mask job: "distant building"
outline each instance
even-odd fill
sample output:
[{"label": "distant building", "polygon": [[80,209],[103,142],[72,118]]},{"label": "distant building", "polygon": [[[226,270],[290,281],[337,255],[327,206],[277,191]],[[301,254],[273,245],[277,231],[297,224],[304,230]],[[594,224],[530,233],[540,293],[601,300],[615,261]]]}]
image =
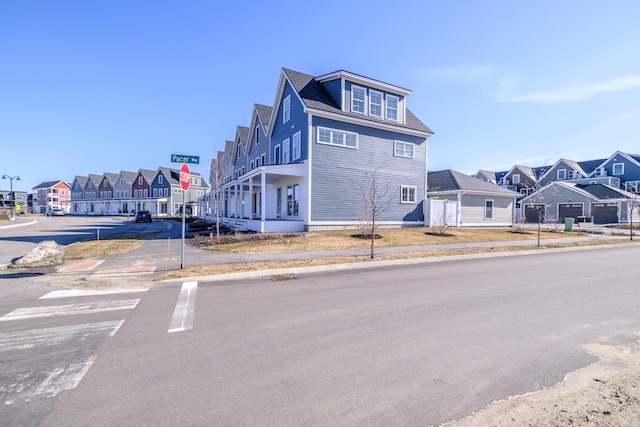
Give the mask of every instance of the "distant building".
[{"label": "distant building", "polygon": [[65,213],[69,213],[71,196],[70,189],[70,185],[64,181],[60,180],[56,181],[50,181],[42,183],[33,188],[33,204],[32,208],[34,213],[39,214],[43,214],[49,209],[58,208],[62,209]]}]

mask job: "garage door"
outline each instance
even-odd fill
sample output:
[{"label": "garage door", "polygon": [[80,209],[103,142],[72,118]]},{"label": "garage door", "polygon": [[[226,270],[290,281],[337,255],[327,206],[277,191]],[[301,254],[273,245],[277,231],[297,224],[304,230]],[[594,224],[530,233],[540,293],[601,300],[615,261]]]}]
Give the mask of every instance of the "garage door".
[{"label": "garage door", "polygon": [[525,218],[527,222],[538,223],[538,212],[541,212],[542,216],[542,220],[544,221],[545,212],[544,205],[540,204],[541,205],[534,205],[527,204],[525,207]]},{"label": "garage door", "polygon": [[591,213],[593,217],[593,222],[598,224],[618,223],[618,207],[617,203],[591,203]]},{"label": "garage door", "polygon": [[572,204],[568,203],[566,204],[559,204],[558,207],[559,218],[558,218],[561,223],[566,218],[575,218],[583,215],[583,204],[577,203]]}]

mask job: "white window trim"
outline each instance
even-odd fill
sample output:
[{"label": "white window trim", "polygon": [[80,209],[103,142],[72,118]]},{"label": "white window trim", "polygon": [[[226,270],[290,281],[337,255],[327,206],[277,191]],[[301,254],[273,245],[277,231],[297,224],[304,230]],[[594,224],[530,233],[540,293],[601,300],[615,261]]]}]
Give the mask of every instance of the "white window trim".
[{"label": "white window trim", "polygon": [[[567,174],[567,173],[566,169],[560,169],[558,170],[557,171],[557,180],[566,180]],[[563,176],[562,179],[560,176],[562,172]]]},{"label": "white window trim", "polygon": [[[616,176],[620,175],[624,175],[624,163],[614,163],[612,166],[612,175]],[[616,167],[620,167],[620,169],[621,169],[619,173],[616,173]]]},{"label": "white window trim", "polygon": [[[495,204],[493,199],[485,199],[484,207],[484,211],[483,215],[485,220],[493,220],[495,216],[494,214]],[[491,217],[487,217],[487,203],[490,202],[491,204]]]},{"label": "white window trim", "polygon": [[[316,140],[318,144],[330,145],[332,146],[348,148],[353,149],[357,149],[359,144],[358,134],[356,133],[344,131],[336,130],[329,128],[321,127],[317,127],[317,138]],[[330,142],[320,141],[320,130],[330,131]],[[350,145],[346,144],[346,134],[355,135],[356,143],[355,147]],[[340,133],[344,135],[343,140],[343,144],[338,144],[334,143],[334,132]]]},{"label": "white window trim", "polygon": [[301,133],[300,131],[293,135],[292,154],[292,158],[294,161],[300,159],[301,157]]},{"label": "white window trim", "polygon": [[[367,113],[367,92],[366,88],[352,84],[351,87],[351,112],[366,115]],[[358,102],[362,102],[362,107],[363,111],[358,111],[354,109],[354,104],[355,100],[354,93],[356,89],[358,90],[362,90],[362,91],[364,95],[364,99],[356,101]]]},{"label": "white window trim", "polygon": [[512,183],[515,184],[519,184],[520,182],[520,174],[514,174],[512,177]]},{"label": "white window trim", "polygon": [[[416,144],[407,142],[401,141],[394,141],[394,156],[408,158],[414,158],[415,156],[415,145]],[[412,151],[411,155],[407,155],[406,152],[406,148],[404,148],[408,146],[412,146]],[[401,145],[402,147],[402,154],[397,154],[397,150]]]},{"label": "white window trim", "polygon": [[290,95],[288,95],[283,101],[283,123],[287,123],[290,119],[290,113],[291,109],[290,100]]},{"label": "white window trim", "polygon": [[291,147],[289,138],[287,138],[283,141],[282,145],[283,149],[282,151],[283,163],[286,164],[290,163],[290,149]]},{"label": "white window trim", "polygon": [[[401,185],[401,198],[400,200],[402,204],[416,204],[417,186]],[[412,192],[411,193],[407,193],[408,196],[411,195],[413,200],[404,200],[404,196],[405,190],[412,190]]]},{"label": "white window trim", "polygon": [[[388,120],[397,121],[395,122],[399,121],[400,117],[399,111],[400,107],[400,99],[398,96],[392,95],[387,94],[385,100],[385,118]],[[389,115],[389,111],[394,111],[394,109],[390,109],[389,107],[388,100],[391,99],[395,99],[396,101],[396,109],[395,107],[396,114],[396,118],[390,118]]]},{"label": "white window trim", "polygon": [[[369,115],[373,117],[383,118],[385,109],[384,106],[385,102],[384,93],[374,90],[369,90]],[[371,105],[373,105],[372,100],[372,94],[376,94],[380,96],[380,114],[378,115],[374,114],[370,111],[372,111]]]}]

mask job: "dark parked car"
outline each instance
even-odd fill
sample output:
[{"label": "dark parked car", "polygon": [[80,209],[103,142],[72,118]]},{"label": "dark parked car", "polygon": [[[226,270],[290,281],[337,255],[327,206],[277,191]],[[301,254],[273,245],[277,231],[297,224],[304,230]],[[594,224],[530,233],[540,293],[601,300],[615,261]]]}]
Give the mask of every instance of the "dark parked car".
[{"label": "dark parked car", "polygon": [[140,210],[136,215],[135,223],[142,222],[152,222],[152,217],[150,212],[146,210]]}]

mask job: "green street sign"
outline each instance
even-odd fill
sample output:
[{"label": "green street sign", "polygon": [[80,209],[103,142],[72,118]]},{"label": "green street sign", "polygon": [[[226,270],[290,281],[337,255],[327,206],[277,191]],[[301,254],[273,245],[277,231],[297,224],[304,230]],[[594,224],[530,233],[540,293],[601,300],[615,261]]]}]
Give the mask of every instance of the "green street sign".
[{"label": "green street sign", "polygon": [[199,164],[199,156],[187,155],[176,154],[172,154],[171,157],[171,162],[178,163]]}]

